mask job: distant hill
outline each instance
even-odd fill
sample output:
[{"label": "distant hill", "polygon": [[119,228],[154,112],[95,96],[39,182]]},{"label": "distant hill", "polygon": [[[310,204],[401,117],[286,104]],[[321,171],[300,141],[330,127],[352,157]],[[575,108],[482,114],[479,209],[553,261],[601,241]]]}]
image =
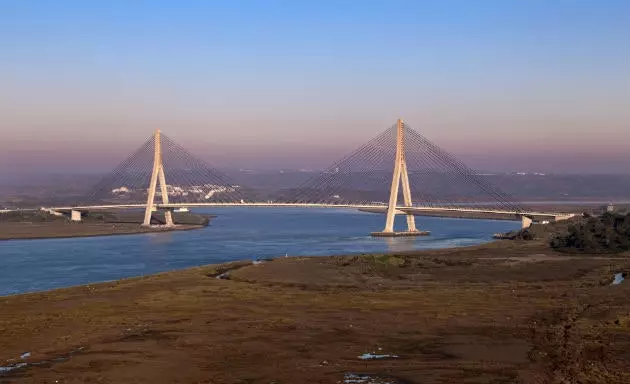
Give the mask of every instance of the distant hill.
[{"label": "distant hill", "polygon": [[[630,201],[630,175],[591,175],[485,174],[479,175],[514,197],[518,201],[554,201],[559,203],[575,201]],[[88,191],[103,175],[43,175],[9,180],[4,178],[0,183],[0,209],[4,206],[17,206],[21,207],[60,204],[71,204]],[[313,171],[287,171],[227,170],[227,174],[234,182],[251,191],[253,195],[260,199],[273,199],[286,194],[290,190],[299,186],[318,173]],[[414,195],[437,196],[446,199],[461,191],[453,190],[453,186],[437,178],[435,182],[429,182],[422,192]],[[373,195],[375,200],[382,200],[387,191],[344,191],[359,196]]]}]

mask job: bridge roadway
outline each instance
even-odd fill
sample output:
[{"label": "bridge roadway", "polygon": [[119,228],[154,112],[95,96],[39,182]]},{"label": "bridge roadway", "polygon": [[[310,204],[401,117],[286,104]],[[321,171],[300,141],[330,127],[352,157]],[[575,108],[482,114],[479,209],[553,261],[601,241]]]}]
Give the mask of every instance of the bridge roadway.
[{"label": "bridge roadway", "polygon": [[[426,207],[416,206],[412,207],[398,206],[396,214],[401,214],[428,215],[433,214],[438,215],[441,213],[458,214],[464,214],[473,218],[476,213],[484,218],[488,215],[499,218],[511,220],[519,220],[525,217],[535,220],[553,220],[557,221],[567,219],[575,216],[575,214],[567,213],[561,213],[526,211],[519,212],[515,211],[458,207]],[[299,203],[285,203],[253,202],[251,203],[183,203],[155,204],[156,209],[161,210],[165,210],[181,208],[202,207],[281,207],[304,208],[351,208],[374,213],[386,213],[387,206],[377,205],[345,204]],[[86,206],[64,207],[51,207],[45,209],[60,212],[118,209],[142,209],[146,208],[146,204],[125,204],[121,205],[102,205]]]}]

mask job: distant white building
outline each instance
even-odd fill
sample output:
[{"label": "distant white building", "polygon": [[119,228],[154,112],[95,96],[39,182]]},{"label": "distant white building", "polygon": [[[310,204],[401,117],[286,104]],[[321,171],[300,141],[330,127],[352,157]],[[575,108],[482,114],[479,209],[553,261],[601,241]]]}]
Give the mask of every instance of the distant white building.
[{"label": "distant white building", "polygon": [[132,191],[128,188],[123,186],[122,187],[114,189],[112,191],[113,194],[126,194],[131,192]]}]

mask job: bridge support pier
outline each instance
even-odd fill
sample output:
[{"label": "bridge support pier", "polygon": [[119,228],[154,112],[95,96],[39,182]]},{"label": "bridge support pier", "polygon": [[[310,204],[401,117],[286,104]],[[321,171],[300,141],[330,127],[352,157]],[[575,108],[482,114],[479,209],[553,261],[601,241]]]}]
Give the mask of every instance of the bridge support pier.
[{"label": "bridge support pier", "polygon": [[[160,192],[163,204],[168,204],[169,202],[168,192],[162,158],[161,141],[161,134],[160,130],[155,131],[154,144],[154,161],[151,179],[149,186],[147,202],[143,224],[143,226],[150,226],[152,214],[155,204],[155,198],[158,181],[160,186]],[[165,210],[165,226],[174,226],[171,210]]]},{"label": "bridge support pier", "polygon": [[380,232],[373,232],[371,236],[386,237],[409,236],[417,236],[428,235],[431,233],[424,231],[418,231],[415,224],[415,216],[410,213],[406,213],[407,231],[399,232],[394,232],[394,225],[400,184],[402,184],[404,205],[406,207],[412,207],[412,202],[409,179],[405,155],[404,126],[404,122],[400,119],[397,120],[397,131],[396,150],[391,188],[385,226],[384,230]]},{"label": "bridge support pier", "polygon": [[82,221],[82,215],[81,211],[75,210],[71,210],[71,214],[70,217],[71,221],[75,222],[79,222]]}]

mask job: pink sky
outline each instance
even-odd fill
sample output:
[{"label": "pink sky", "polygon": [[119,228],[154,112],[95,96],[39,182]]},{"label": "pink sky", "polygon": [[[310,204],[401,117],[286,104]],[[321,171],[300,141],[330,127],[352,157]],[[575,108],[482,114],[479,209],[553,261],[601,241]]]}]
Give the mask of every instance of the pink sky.
[{"label": "pink sky", "polygon": [[218,166],[284,168],[323,167],[389,127],[400,116],[420,133],[477,168],[495,170],[530,170],[562,172],[630,172],[630,69],[627,45],[630,28],[628,3],[612,1],[604,7],[572,2],[485,2],[473,6],[463,1],[456,8],[440,3],[402,2],[340,7],[334,2],[315,5],[255,6],[201,3],[175,9],[161,3],[151,7],[126,2],[94,9],[86,5],[3,6],[0,17],[0,172],[110,170],[158,127],[183,146]]}]

